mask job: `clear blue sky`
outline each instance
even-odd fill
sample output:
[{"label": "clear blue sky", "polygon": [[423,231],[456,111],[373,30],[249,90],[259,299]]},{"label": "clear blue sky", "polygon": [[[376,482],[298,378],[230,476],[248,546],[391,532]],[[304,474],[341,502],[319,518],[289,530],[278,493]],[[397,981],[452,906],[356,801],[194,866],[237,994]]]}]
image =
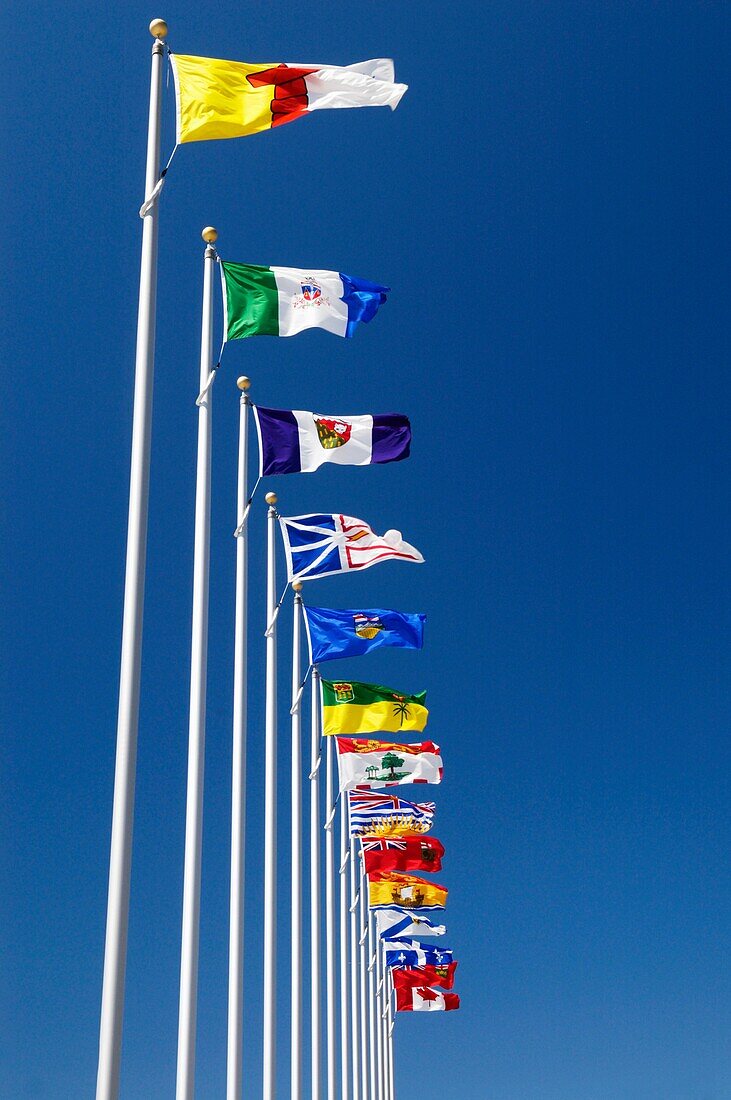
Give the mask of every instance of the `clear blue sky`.
[{"label": "clear blue sky", "polygon": [[[277,479],[282,512],[344,511],[401,531],[428,557],[424,568],[391,566],[318,583],[311,602],[424,610],[430,619],[423,653],[379,653],[336,669],[410,690],[427,689],[446,768],[435,833],[445,844],[449,939],[457,955],[461,1013],[398,1020],[397,1093],[454,1100],[718,1100],[731,1096],[729,807],[728,92],[725,6],[714,2],[503,2],[280,5],[174,2],[164,7],[11,1],[1,17],[5,232],[2,327],[4,365],[0,873],[0,1097],[5,1100],[76,1100],[94,1095],[112,796],[143,172],[152,16],[167,17],[173,50],[242,59],[347,62],[389,54],[410,90],[397,111],[324,112],[269,135],[181,148],[163,195],[148,577],[123,1072],[124,1100],[169,1098],[174,1092],[184,819],[202,225],[215,223],[224,259],[345,270],[394,288],[378,319],[347,342],[314,331],[292,340],[254,339],[229,347],[216,385],[210,654],[197,1085],[201,1098],[224,1095],[237,374],[248,373],[260,403],[337,412],[408,412],[414,427],[413,458],[398,465]],[[252,1096],[259,1096],[262,699],[262,499],[254,518],[246,1056]],[[287,1028],[281,1028],[279,1096],[286,1096]],[[173,99],[168,91],[164,148],[173,145]]]}]

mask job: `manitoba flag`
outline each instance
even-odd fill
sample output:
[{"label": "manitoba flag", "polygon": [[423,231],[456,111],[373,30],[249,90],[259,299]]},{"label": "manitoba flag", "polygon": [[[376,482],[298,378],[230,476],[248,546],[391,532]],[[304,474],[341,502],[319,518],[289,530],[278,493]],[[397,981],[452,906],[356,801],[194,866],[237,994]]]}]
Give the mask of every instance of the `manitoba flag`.
[{"label": "manitoba flag", "polygon": [[396,1011],[411,1011],[428,1012],[457,1010],[460,1006],[460,999],[458,994],[449,992],[444,993],[426,986],[415,986],[396,990]]},{"label": "manitoba flag", "polygon": [[441,859],[444,854],[444,848],[440,841],[433,837],[419,836],[388,837],[364,836],[362,840],[362,848],[365,870],[368,875],[378,871],[439,871],[441,867]]}]

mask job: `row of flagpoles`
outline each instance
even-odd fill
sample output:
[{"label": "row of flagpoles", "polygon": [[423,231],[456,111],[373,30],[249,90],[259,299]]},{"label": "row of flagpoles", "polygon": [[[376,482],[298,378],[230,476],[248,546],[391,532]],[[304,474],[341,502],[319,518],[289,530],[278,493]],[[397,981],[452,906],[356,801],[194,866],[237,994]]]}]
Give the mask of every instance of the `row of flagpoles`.
[{"label": "row of flagpoles", "polygon": [[[320,675],[319,662],[366,653],[384,644],[421,649],[424,616],[375,609],[342,611],[304,606],[303,581],[369,567],[383,560],[424,561],[394,530],[380,537],[364,522],[345,515],[278,516],[275,494],[267,493],[262,1055],[264,1100],[276,1097],[277,971],[277,737],[277,621],[284,599],[277,591],[277,529],[282,535],[293,599],[291,733],[290,1096],[302,1097],[304,977],[302,799],[309,790],[309,1048],[312,1100],[394,1100],[393,1037],[394,1010],[435,1011],[459,1007],[451,988],[454,968],[450,952],[430,949],[403,932],[439,935],[445,930],[418,910],[444,907],[445,889],[398,870],[431,868],[441,844],[422,840],[431,825],[433,806],[364,792],[408,782],[441,782],[441,756],[431,741],[410,745],[380,740],[381,733],[424,729],[427,711],[417,697],[354,681],[327,682]],[[158,202],[168,167],[160,172],[162,68],[167,50],[175,74],[177,146],[185,141],[237,136],[269,129],[322,107],[396,106],[406,88],[393,83],[393,63],[381,60],[340,67],[251,65],[169,54],[165,21],[154,19],[150,105],[137,340],[129,515],[113,816],[96,1100],[118,1100],[139,702],[155,328]],[[389,288],[337,272],[262,267],[221,261],[215,249],[216,229],[206,227],[199,386],[190,697],[176,1100],[192,1100],[194,1093],[205,741],[210,529],[212,394],[219,362],[213,359],[213,302],[216,267],[220,265],[224,310],[224,341],[255,335],[291,335],[313,326],[347,337],[385,301]],[[253,408],[260,448],[259,475],[313,471],[324,462],[354,465],[402,460],[410,453],[411,425],[402,415],[339,417],[253,406],[247,378],[240,378],[237,501],[227,1075],[227,1100],[241,1100],[243,1085],[243,991],[249,514],[254,494],[248,487],[249,415]],[[302,747],[305,687],[310,676],[310,753],[305,768]],[[310,651],[307,674],[301,678],[302,622]]]}]

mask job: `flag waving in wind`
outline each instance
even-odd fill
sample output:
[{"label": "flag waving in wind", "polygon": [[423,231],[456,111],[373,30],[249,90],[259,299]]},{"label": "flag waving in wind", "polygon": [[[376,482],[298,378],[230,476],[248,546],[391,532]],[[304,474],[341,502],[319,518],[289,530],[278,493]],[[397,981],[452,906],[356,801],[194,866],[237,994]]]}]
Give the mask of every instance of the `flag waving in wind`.
[{"label": "flag waving in wind", "polygon": [[367,738],[350,738],[338,736],[336,740],[339,777],[341,792],[360,786],[376,788],[402,784],[421,783],[437,784],[442,781],[443,767],[439,746],[430,741],[411,744],[402,744]]},{"label": "flag waving in wind", "polygon": [[176,143],[245,136],[276,127],[319,109],[382,106],[395,109],[407,89],[406,85],[394,83],[394,67],[391,59],[374,59],[343,67],[312,64],[249,64],[227,60],[176,54],[170,54],[176,93]]},{"label": "flag waving in wind", "polygon": [[444,967],[453,962],[453,953],[451,949],[436,946],[413,939],[405,938],[401,939],[383,939],[383,946],[386,953],[386,965],[395,969],[411,968],[429,966]]},{"label": "flag waving in wind", "polygon": [[403,540],[399,531],[390,530],[380,537],[364,522],[356,518],[340,514],[313,514],[304,516],[279,518],[286,555],[289,581],[311,579],[364,569],[389,559],[423,564],[424,559],[418,550]]},{"label": "flag waving in wind", "polygon": [[404,460],[410,455],[411,431],[408,417],[398,414],[347,416],[318,414],[300,410],[280,410],[254,406],[260,451],[259,476],[289,473],[310,473],[326,463],[357,466]]},{"label": "flag waving in wind", "polygon": [[255,336],[292,336],[310,328],[320,328],[342,337],[352,337],[358,324],[370,322],[387,298],[389,287],[334,271],[263,266],[221,261],[225,341]]},{"label": "flag waving in wind", "polygon": [[388,939],[415,936],[440,936],[446,934],[446,926],[434,924],[430,918],[419,913],[408,911],[401,907],[392,906],[380,908],[375,912],[377,930],[381,939]]},{"label": "flag waving in wind", "polygon": [[348,795],[349,802],[350,836],[366,835],[379,837],[416,835],[428,832],[432,827],[435,808],[435,802],[415,803],[384,792],[358,791],[350,791]]},{"label": "flag waving in wind", "polygon": [[408,613],[384,609],[346,610],[311,607],[305,607],[305,616],[312,663],[344,657],[362,655],[383,646],[411,649],[422,649],[425,615],[420,613]]},{"label": "flag waving in wind", "polygon": [[441,859],[444,854],[444,848],[440,841],[433,837],[421,836],[381,837],[364,835],[361,839],[361,846],[366,874],[370,874],[376,871],[440,871],[442,867]]}]

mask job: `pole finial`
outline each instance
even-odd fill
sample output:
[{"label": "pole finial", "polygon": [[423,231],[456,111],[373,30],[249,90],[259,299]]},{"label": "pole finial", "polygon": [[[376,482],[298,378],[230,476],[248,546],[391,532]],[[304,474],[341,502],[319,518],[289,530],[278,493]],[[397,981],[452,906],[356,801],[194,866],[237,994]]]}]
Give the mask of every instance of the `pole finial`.
[{"label": "pole finial", "polygon": [[292,583],[292,587],[295,593],[299,594],[303,587],[303,583],[298,580]]},{"label": "pole finial", "polygon": [[277,501],[277,494],[273,492],[268,492],[265,496],[265,500],[268,505],[273,506]]},{"label": "pole finial", "polygon": [[151,21],[149,25],[150,34],[157,39],[163,39],[167,36],[168,28],[166,21],[160,18],[156,18]]},{"label": "pole finial", "polygon": [[211,226],[205,226],[201,233],[202,238],[206,243],[213,244],[217,239],[218,233],[215,227]]},{"label": "pole finial", "polygon": [[245,392],[250,387],[251,383],[250,379],[246,376],[240,376],[237,380],[236,384],[240,391]]}]

